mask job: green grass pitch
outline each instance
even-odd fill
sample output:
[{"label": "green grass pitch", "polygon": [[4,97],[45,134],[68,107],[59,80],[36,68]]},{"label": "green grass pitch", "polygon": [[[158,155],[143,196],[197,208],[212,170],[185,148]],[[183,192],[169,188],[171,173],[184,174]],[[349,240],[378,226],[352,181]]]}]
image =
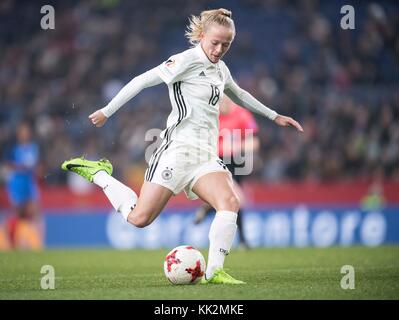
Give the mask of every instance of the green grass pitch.
[{"label": "green grass pitch", "polygon": [[[152,299],[156,300],[173,299],[207,300],[218,299],[255,300],[278,299],[399,299],[399,246],[385,246],[374,248],[361,247],[303,248],[261,248],[248,251],[233,250],[226,260],[225,266],[232,275],[247,282],[246,285],[231,286],[221,285],[199,285],[176,286],[169,284],[163,273],[163,260],[169,249],[159,250],[135,250],[121,251],[106,249],[84,250],[48,250],[40,252],[14,252],[0,253],[0,300],[7,299]],[[43,265],[53,265],[55,272],[55,290],[44,290],[40,288],[40,280],[43,275],[40,271]],[[342,290],[340,283],[344,275],[340,273],[342,265],[352,265],[355,271],[355,289]],[[205,257],[207,252],[202,250]]]}]

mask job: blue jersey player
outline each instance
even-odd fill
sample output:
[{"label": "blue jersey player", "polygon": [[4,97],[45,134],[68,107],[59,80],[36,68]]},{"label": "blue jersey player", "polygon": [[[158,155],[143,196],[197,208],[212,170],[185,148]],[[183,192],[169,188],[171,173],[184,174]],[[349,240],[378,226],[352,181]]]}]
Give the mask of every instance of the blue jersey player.
[{"label": "blue jersey player", "polygon": [[26,229],[26,226],[37,222],[39,218],[38,199],[39,195],[35,175],[35,171],[39,158],[39,146],[32,140],[31,131],[29,124],[24,122],[17,127],[17,132],[16,136],[17,140],[14,146],[9,150],[6,163],[10,173],[8,177],[6,186],[10,202],[16,215],[8,221],[8,230],[11,247],[15,247],[17,242],[16,235],[17,226],[22,222],[25,227],[20,229],[29,230],[27,238],[31,239],[30,244],[36,248],[41,247],[41,241],[38,232],[30,227]]}]

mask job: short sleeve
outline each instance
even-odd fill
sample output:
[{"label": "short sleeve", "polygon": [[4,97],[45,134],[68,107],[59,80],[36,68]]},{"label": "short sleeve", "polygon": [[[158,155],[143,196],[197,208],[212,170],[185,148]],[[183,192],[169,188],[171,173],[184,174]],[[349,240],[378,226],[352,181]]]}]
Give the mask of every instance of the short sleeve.
[{"label": "short sleeve", "polygon": [[157,73],[163,81],[167,84],[181,80],[181,79],[185,72],[188,68],[187,58],[182,54],[179,54],[172,56],[167,60],[155,68]]}]

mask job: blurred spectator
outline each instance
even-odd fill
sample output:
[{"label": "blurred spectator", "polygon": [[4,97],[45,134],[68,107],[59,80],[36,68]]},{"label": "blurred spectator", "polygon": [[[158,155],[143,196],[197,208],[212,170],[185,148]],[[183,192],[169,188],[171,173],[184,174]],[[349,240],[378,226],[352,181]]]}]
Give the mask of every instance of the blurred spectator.
[{"label": "blurred spectator", "polygon": [[382,185],[378,183],[373,183],[369,188],[368,192],[361,200],[361,206],[362,210],[367,211],[374,211],[381,210],[385,207],[386,203],[386,202]]}]

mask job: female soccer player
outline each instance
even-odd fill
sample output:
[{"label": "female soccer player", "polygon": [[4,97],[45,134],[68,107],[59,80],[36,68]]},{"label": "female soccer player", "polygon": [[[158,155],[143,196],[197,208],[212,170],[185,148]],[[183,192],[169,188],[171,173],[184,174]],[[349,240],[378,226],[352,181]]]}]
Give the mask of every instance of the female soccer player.
[{"label": "female soccer player", "polygon": [[219,100],[225,94],[237,104],[267,117],[280,126],[292,126],[300,131],[304,131],[299,123],[289,117],[279,115],[261,103],[235,83],[225,63],[221,60],[230,47],[235,35],[235,27],[230,10],[222,9],[204,11],[198,16],[192,16],[186,35],[193,47],[171,57],[160,65],[132,79],[105,107],[94,112],[89,117],[95,126],[102,127],[110,116],[129,100],[145,88],[165,82],[168,87],[172,110],[167,121],[167,128],[160,134],[164,141],[151,157],[139,197],[129,187],[112,177],[112,165],[108,160],[90,161],[79,157],[62,163],[62,169],[72,171],[101,187],[115,209],[130,223],[140,228],[147,226],[158,216],[172,195],[184,190],[189,199],[200,198],[211,205],[217,212],[210,228],[209,234],[210,246],[207,266],[204,283],[241,284],[246,282],[234,279],[223,268],[225,257],[229,252],[236,232],[237,213],[240,207],[239,199],[234,190],[231,174],[217,155]]}]

